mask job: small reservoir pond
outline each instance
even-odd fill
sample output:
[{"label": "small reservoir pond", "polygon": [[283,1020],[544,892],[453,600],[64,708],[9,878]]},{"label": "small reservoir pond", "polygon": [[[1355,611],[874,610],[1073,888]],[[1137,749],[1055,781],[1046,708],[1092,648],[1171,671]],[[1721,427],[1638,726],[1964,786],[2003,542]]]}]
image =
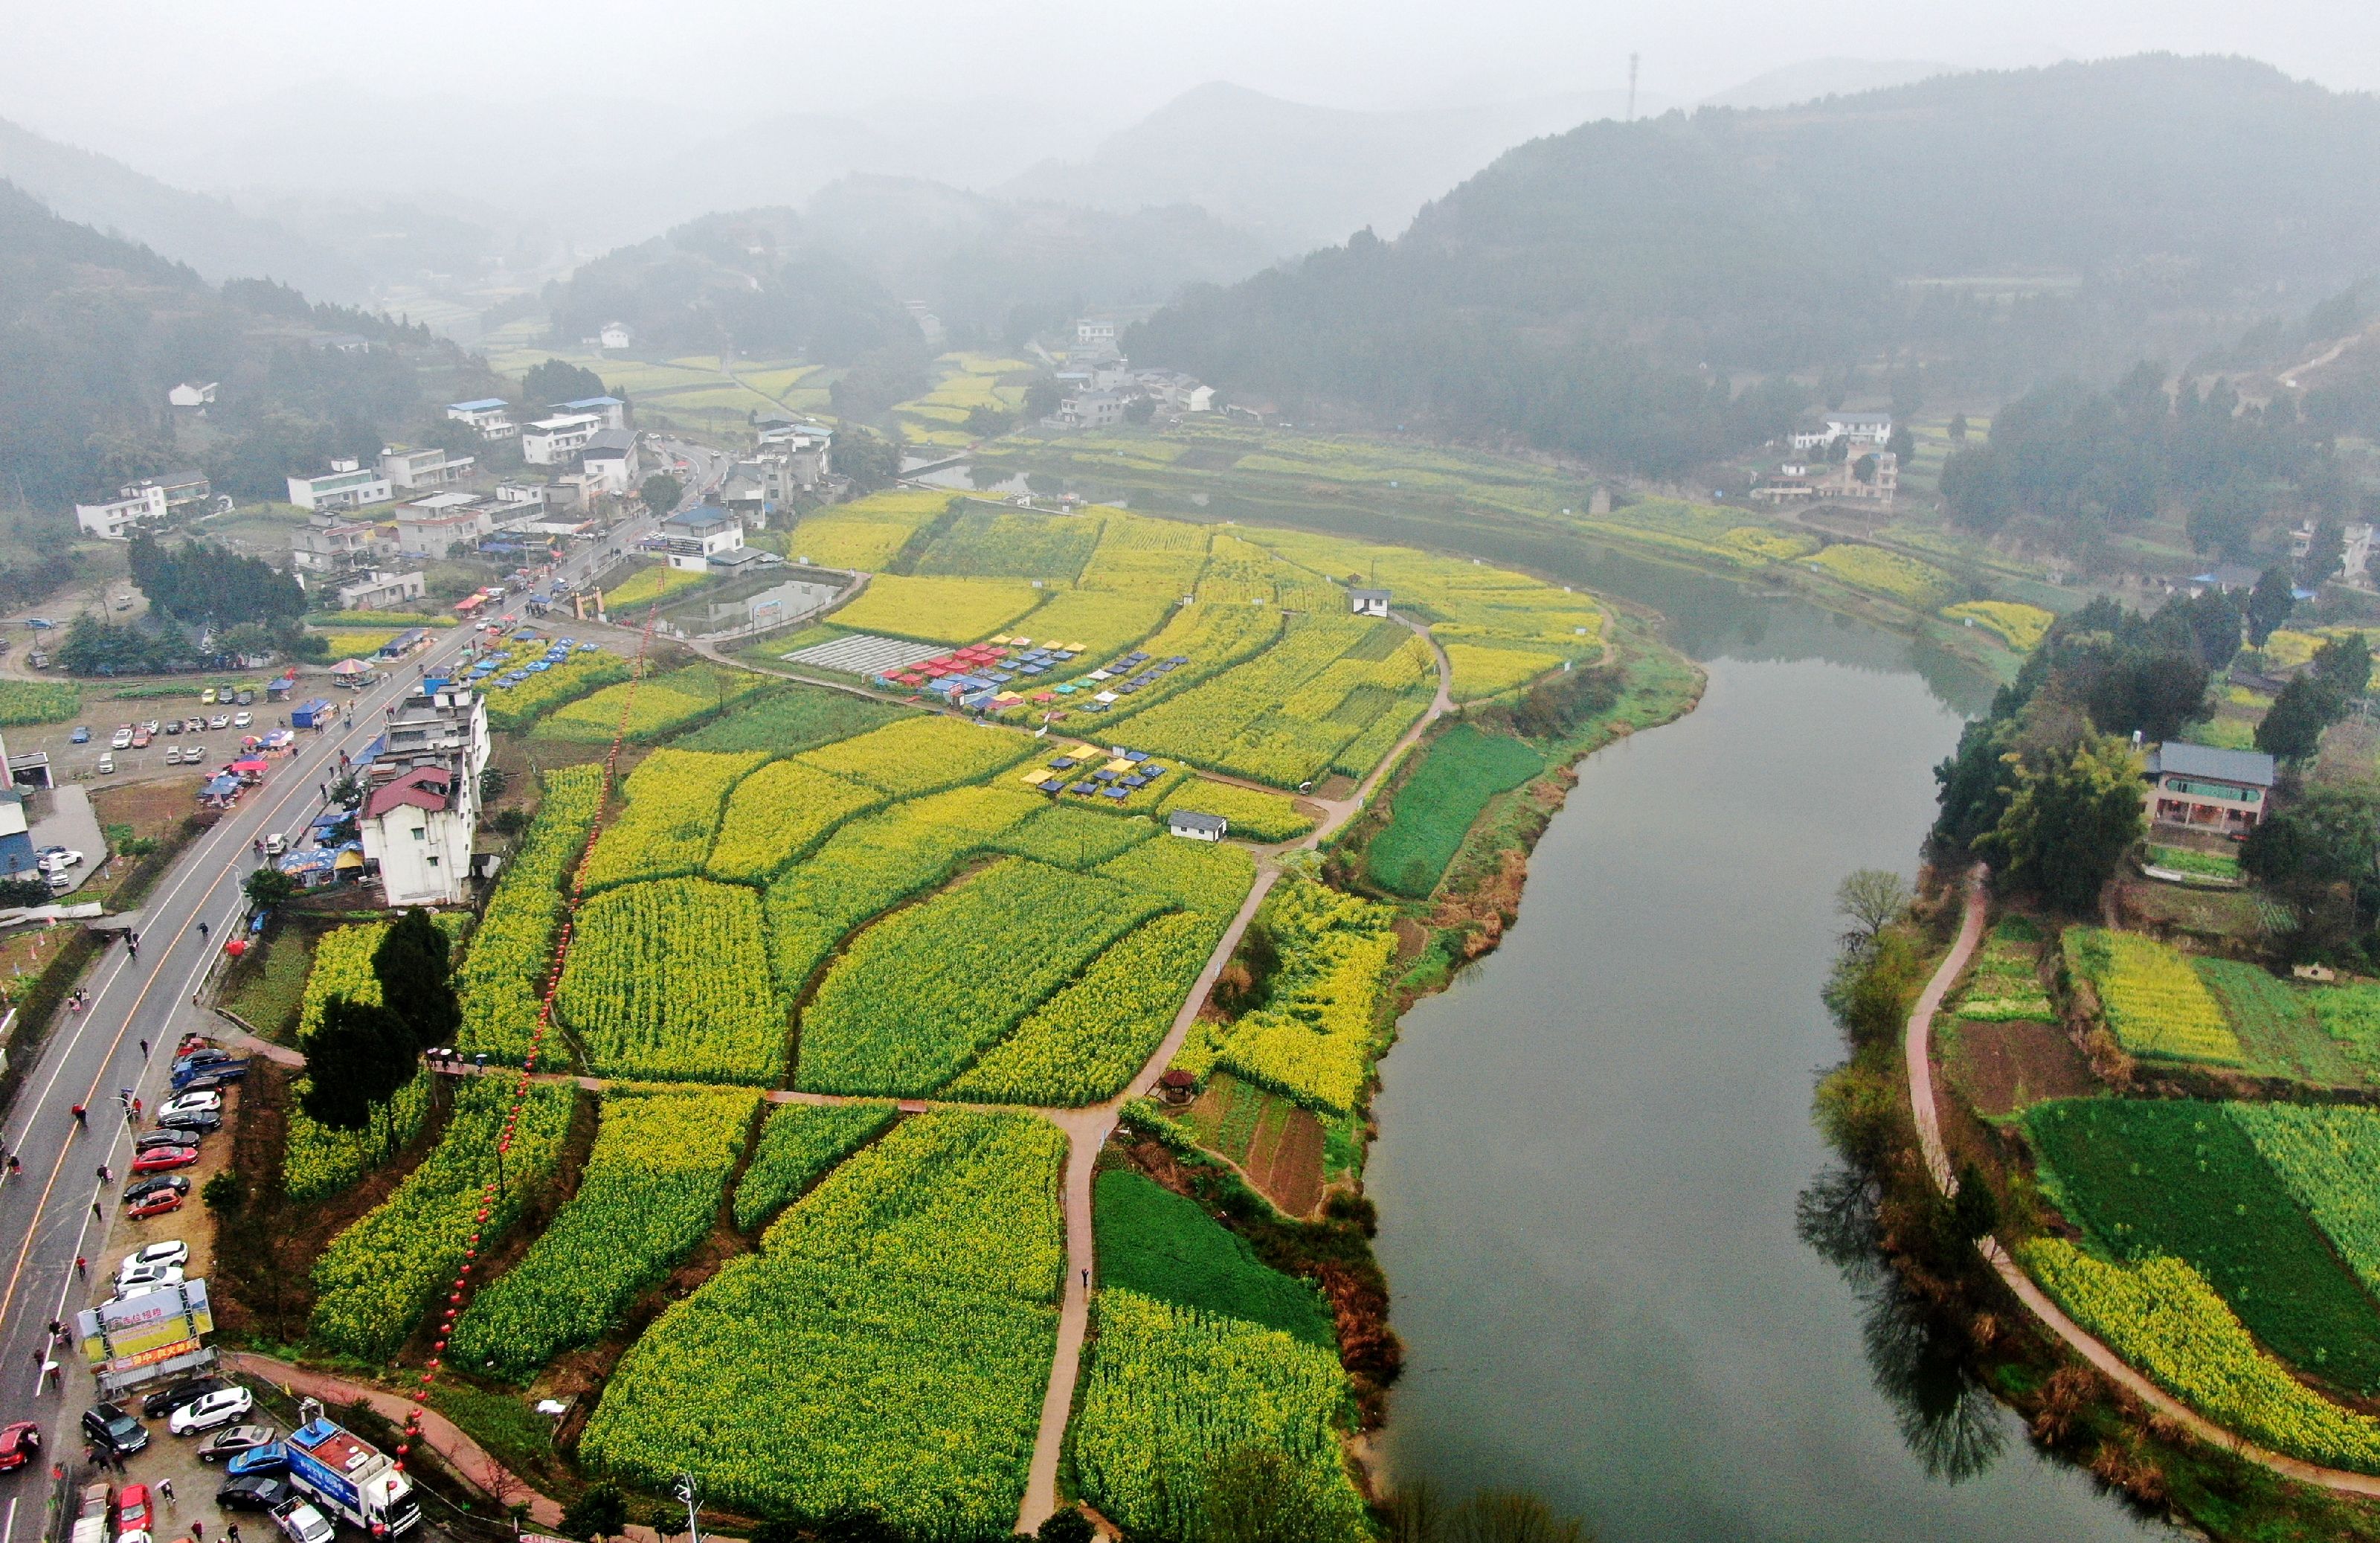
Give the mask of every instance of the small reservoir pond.
[{"label": "small reservoir pond", "polygon": [[1426,1476],[1451,1498],[1481,1487],[1526,1487],[1587,1521],[1605,1543],[1715,1543],[1723,1539],[2117,1540],[2161,1537],[2077,1470],[2034,1453],[2015,1417],[1967,1383],[1855,1246],[1822,1250],[1797,1227],[1797,1202],[1837,1167],[1808,1116],[1815,1075],[1843,1054],[1819,995],[1834,950],[1836,883],[1861,866],[1911,871],[1933,808],[1931,772],[1991,686],[1958,662],[1812,606],[1587,551],[1567,578],[1663,610],[1671,638],[1708,669],[1707,695],[1690,716],[1598,752],[1535,853],[1520,920],[1496,953],[1407,1014],[1376,1107],[1381,1131],[1367,1172],[1407,1361],[1383,1445],[1392,1477]]}]

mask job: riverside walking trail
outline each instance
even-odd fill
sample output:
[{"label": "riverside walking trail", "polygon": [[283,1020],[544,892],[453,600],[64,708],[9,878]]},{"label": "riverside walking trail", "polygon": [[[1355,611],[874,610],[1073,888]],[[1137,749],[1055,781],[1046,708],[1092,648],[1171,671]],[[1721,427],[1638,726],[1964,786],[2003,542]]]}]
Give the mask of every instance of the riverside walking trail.
[{"label": "riverside walking trail", "polygon": [[[1979,1239],[1977,1248],[2010,1291],[2038,1320],[2104,1375],[2143,1403],[2189,1430],[2197,1439],[2296,1480],[2344,1494],[2380,1498],[2380,1476],[2325,1467],[2270,1451],[2214,1422],[2156,1384],[2074,1321],[2025,1272],[1996,1235]],[[1904,1050],[1912,1114],[1927,1170],[1939,1194],[1954,1197],[1959,1187],[1942,1140],[1931,1059],[1931,1027],[1947,994],[1972,958],[1983,934],[1988,912],[1987,869],[1979,863],[1965,878],[1962,919],[1955,942],[1917,1000],[1906,1026]]]}]

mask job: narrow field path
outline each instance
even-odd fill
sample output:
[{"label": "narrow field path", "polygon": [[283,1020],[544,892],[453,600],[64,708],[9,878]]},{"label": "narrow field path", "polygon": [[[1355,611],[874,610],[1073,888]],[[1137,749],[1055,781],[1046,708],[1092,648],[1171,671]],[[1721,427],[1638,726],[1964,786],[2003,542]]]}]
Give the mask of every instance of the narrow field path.
[{"label": "narrow field path", "polygon": [[[2325,1467],[2264,1448],[2214,1422],[2131,1367],[2116,1352],[2070,1318],[2019,1264],[1995,1235],[1979,1240],[1978,1250],[2010,1291],[2042,1324],[2106,1377],[2145,1405],[2186,1428],[2195,1439],[2299,1481],[2340,1493],[2380,1498],[2380,1476]],[[1956,1196],[1958,1184],[1942,1140],[1930,1056],[1930,1028],[1947,993],[1975,952],[1987,917],[1986,869],[1979,863],[1966,877],[1963,917],[1956,941],[1920,996],[1907,1023],[1904,1043],[1912,1108],[1925,1163],[1938,1191],[1947,1198]]]}]

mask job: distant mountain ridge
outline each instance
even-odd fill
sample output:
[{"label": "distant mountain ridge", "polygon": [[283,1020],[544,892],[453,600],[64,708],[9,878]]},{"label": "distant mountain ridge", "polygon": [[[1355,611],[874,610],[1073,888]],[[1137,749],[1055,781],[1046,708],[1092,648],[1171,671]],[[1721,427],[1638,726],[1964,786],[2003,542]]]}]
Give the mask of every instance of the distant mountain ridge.
[{"label": "distant mountain ridge", "polygon": [[212,283],[237,277],[271,277],[325,298],[355,303],[364,298],[369,286],[356,267],[273,222],[246,216],[224,201],[169,186],[107,157],[57,142],[0,119],[0,175],[66,219],[121,235],[189,266]]},{"label": "distant mountain ridge", "polygon": [[[1807,378],[1880,355],[1923,360],[1930,376],[2012,393],[2047,373],[2113,371],[2145,353],[2188,354],[2271,310],[2298,309],[2380,266],[2380,98],[2331,92],[2241,58],[2143,57],[2024,70],[1964,73],[1771,112],[1712,108],[1629,124],[1598,121],[1516,147],[1425,210],[1395,242],[1357,240],[1224,290],[1196,291],[1130,334],[1127,353],[1316,415],[1418,420],[1458,434],[1517,434],[1546,446],[1672,474],[1734,442],[1776,431],[1786,371]],[[1771,375],[1770,396],[1730,401],[1726,383],[1747,371]]]}]

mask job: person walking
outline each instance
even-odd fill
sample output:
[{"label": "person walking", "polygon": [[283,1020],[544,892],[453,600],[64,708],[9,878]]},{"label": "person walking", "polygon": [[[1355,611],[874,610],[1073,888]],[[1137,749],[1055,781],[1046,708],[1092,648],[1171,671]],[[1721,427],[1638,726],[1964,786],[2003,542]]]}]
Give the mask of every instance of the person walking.
[{"label": "person walking", "polygon": [[240,1543],[240,1537],[238,1525],[235,1521],[227,1526],[225,1537],[226,1543]]},{"label": "person walking", "polygon": [[197,925],[198,932],[203,942],[209,937],[209,924],[201,919]]},{"label": "person walking", "polygon": [[140,1054],[144,1061],[150,1056],[150,1042],[144,1039],[139,1041]]},{"label": "person walking", "polygon": [[87,1278],[87,1257],[79,1255],[75,1260],[75,1268],[79,1278]]},{"label": "person walking", "polygon": [[189,1532],[194,1543],[203,1543],[203,1524],[201,1520],[194,1519],[190,1525]]},{"label": "person walking", "polygon": [[104,1220],[104,1215],[102,1203],[96,1197],[91,1204],[91,1213],[94,1220]]},{"label": "person walking", "polygon": [[87,1129],[88,1124],[86,1106],[80,1103],[77,1103],[72,1106],[71,1112],[79,1128]]},{"label": "person walking", "polygon": [[163,1500],[170,1506],[175,1502],[176,1495],[173,1480],[169,1477],[160,1479],[158,1486],[158,1491]]},{"label": "person walking", "polygon": [[103,1163],[96,1168],[97,1176],[101,1183],[104,1185],[112,1182],[112,1171],[109,1165]]}]

